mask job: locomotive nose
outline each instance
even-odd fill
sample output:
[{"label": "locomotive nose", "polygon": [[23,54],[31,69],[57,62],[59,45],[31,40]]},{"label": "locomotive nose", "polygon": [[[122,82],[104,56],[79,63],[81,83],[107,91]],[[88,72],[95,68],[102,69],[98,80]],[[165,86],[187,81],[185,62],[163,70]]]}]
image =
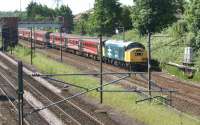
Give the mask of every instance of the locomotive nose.
[{"label": "locomotive nose", "polygon": [[147,58],[147,55],[145,50],[141,48],[135,48],[133,49],[132,49],[127,52],[126,53],[126,61],[134,63],[146,62]]}]

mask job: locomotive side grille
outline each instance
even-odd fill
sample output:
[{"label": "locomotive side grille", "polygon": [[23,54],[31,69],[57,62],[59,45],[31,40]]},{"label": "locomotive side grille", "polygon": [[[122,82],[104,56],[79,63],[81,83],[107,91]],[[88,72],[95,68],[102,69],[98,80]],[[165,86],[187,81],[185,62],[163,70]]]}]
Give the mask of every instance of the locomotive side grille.
[{"label": "locomotive side grille", "polygon": [[135,56],[143,56],[143,53],[135,53]]}]

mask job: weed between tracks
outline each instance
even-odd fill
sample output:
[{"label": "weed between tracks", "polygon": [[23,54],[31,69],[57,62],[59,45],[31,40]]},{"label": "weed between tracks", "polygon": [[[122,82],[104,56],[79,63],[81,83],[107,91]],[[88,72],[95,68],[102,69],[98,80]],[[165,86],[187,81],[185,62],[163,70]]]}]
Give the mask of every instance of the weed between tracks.
[{"label": "weed between tracks", "polygon": [[[187,81],[188,79],[189,78],[185,75],[184,74],[183,72],[172,66],[165,66],[167,70],[169,73],[178,77]],[[197,80],[199,84],[200,78],[200,72],[196,72],[194,76],[191,80],[192,81],[197,82]]]},{"label": "weed between tracks", "polygon": [[[104,93],[104,104],[108,105],[127,114],[131,117],[135,118],[139,121],[143,122],[144,124],[151,125],[199,125],[200,123],[190,119],[175,112],[167,108],[166,107],[155,102],[156,103],[149,104],[148,102],[144,102],[139,104],[135,104],[135,101],[140,98],[140,97],[135,94],[125,93]],[[35,53],[37,54],[34,56],[33,63],[34,65],[40,72],[45,73],[53,74],[60,73],[80,73],[81,71],[76,68],[69,65],[58,62],[51,59],[39,53]],[[75,76],[71,76],[69,77],[58,77],[61,79],[66,81],[67,82],[83,86],[88,88],[92,88],[99,85],[98,81],[99,80],[93,77],[79,76],[80,77]],[[20,59],[27,63],[30,63],[30,50],[26,48],[18,47],[17,47],[14,52],[15,56]],[[99,97],[99,93],[95,92],[88,93],[87,95],[88,97],[96,99],[98,101]],[[110,85],[110,86],[105,87],[105,89],[109,89],[116,90],[123,89],[119,86]],[[72,89],[75,91],[80,91],[82,90],[76,89]]]}]

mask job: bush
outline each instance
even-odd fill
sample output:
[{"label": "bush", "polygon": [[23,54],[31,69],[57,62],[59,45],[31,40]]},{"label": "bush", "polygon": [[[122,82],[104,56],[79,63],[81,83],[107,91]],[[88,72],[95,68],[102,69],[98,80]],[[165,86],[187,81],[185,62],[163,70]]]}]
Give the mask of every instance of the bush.
[{"label": "bush", "polygon": [[171,26],[173,27],[170,27],[167,29],[170,36],[173,36],[177,38],[178,37],[182,37],[187,31],[187,22],[184,20],[180,20],[178,21]]},{"label": "bush", "polygon": [[189,46],[191,46],[193,48],[194,54],[197,54],[198,50],[199,52],[200,46],[200,31],[196,34],[191,32],[187,34],[187,37],[186,37],[189,44]]}]

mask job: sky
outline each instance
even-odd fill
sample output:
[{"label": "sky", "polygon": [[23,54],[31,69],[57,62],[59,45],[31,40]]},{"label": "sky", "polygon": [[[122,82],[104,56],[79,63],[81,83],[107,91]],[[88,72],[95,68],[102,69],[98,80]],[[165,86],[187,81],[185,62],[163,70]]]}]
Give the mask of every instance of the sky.
[{"label": "sky", "polygon": [[[59,3],[67,5],[72,9],[73,14],[77,14],[81,12],[83,12],[93,7],[94,3],[95,0],[60,0],[63,1]],[[20,10],[20,0],[0,0],[1,1],[0,4],[0,11],[11,11]],[[44,5],[44,4],[51,8],[55,8],[56,7],[56,3],[55,1],[57,0],[21,0],[22,11],[23,9],[24,11],[27,6],[31,1],[35,1]],[[133,5],[133,0],[119,0],[119,2],[125,5]]]}]

